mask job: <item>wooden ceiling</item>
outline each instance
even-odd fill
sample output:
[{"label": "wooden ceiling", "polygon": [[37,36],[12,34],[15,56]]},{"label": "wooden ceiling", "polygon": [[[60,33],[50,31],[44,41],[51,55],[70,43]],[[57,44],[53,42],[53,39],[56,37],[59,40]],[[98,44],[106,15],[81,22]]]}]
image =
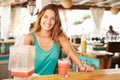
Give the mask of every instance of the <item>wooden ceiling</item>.
[{"label": "wooden ceiling", "polygon": [[[111,7],[115,7],[120,8],[120,0],[72,0],[72,7],[68,9],[89,9],[91,7],[103,7],[107,10],[110,10]],[[58,5],[59,8],[63,9],[65,8],[61,5],[61,1],[63,0],[51,0],[52,2],[53,3],[57,5]]]},{"label": "wooden ceiling", "polygon": [[[115,7],[120,8],[120,0],[72,0],[72,7],[68,9],[89,9],[91,7],[103,7],[107,10],[110,10],[111,7]],[[28,6],[26,5],[31,1],[37,1],[35,0],[12,0],[15,1],[8,4],[11,5],[13,7],[19,6],[24,7]],[[51,0],[51,3],[55,4],[59,7],[57,8],[63,9],[67,9],[65,8],[61,5],[61,1],[63,0]],[[6,1],[6,2],[3,3],[9,3],[7,1],[10,1],[10,0],[0,0],[1,4],[3,2],[1,1]]]},{"label": "wooden ceiling", "polygon": [[18,6],[23,7],[27,7],[27,6],[29,3],[31,1],[35,2],[36,0],[0,0],[1,7],[2,6],[6,6],[11,5],[11,7],[17,7]]}]

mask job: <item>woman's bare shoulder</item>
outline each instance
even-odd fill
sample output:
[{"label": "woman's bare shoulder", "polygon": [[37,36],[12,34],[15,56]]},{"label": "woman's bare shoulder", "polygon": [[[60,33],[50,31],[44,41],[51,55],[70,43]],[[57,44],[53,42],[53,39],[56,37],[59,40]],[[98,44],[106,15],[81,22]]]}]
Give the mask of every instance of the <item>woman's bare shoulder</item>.
[{"label": "woman's bare shoulder", "polygon": [[24,40],[24,44],[33,44],[34,40],[34,38],[32,34],[33,33],[29,33],[25,35]]},{"label": "woman's bare shoulder", "polygon": [[25,38],[29,39],[30,37],[30,39],[33,38],[33,34],[31,33],[29,33],[25,35]]}]

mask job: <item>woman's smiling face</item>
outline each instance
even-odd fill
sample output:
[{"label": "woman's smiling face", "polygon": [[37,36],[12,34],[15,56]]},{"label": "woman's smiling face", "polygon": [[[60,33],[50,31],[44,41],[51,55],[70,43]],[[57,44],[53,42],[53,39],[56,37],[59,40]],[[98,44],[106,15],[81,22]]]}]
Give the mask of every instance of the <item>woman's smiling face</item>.
[{"label": "woman's smiling face", "polygon": [[53,10],[49,9],[47,10],[46,10],[41,19],[41,23],[39,24],[41,24],[41,28],[45,30],[51,30],[53,27],[55,23],[55,12]]}]

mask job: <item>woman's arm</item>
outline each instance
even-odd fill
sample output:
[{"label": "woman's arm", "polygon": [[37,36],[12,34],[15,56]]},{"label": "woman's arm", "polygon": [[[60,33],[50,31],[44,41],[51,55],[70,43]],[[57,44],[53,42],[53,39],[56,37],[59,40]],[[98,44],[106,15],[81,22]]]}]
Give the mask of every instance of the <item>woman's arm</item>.
[{"label": "woman's arm", "polygon": [[59,37],[59,40],[60,44],[65,51],[67,54],[68,52],[68,54],[74,63],[78,65],[77,66],[81,69],[79,70],[84,71],[86,67],[87,72],[89,70],[90,72],[90,68],[87,64],[87,66],[83,68],[82,64],[80,60],[77,55],[77,53],[73,48],[70,43],[66,35],[65,34],[61,34]]}]

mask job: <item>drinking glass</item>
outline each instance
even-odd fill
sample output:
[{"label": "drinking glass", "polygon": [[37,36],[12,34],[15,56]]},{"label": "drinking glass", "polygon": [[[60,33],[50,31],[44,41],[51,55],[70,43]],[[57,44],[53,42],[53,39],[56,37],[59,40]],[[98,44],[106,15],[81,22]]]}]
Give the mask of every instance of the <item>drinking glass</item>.
[{"label": "drinking glass", "polygon": [[69,59],[65,58],[62,58],[58,60],[58,72],[59,76],[64,77],[68,77],[68,73],[69,63]]}]

